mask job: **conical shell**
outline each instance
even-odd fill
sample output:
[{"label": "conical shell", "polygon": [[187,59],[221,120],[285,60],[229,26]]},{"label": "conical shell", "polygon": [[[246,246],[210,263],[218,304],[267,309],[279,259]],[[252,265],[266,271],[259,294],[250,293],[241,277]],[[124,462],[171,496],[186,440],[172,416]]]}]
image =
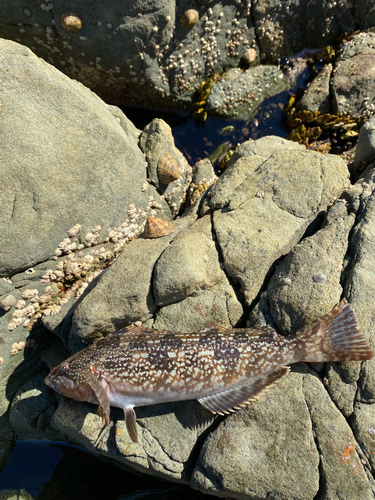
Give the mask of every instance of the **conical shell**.
[{"label": "conical shell", "polygon": [[158,162],[157,169],[158,178],[161,183],[167,185],[175,180],[179,179],[180,174],[179,170],[179,166],[174,156],[169,152],[164,152],[160,157]]},{"label": "conical shell", "polygon": [[197,10],[195,9],[188,9],[180,16],[179,21],[182,28],[187,30],[192,28],[197,22],[199,19],[199,14]]},{"label": "conical shell", "polygon": [[147,217],[146,223],[143,235],[147,238],[159,238],[171,234],[175,229],[174,225],[166,220],[155,217]]}]

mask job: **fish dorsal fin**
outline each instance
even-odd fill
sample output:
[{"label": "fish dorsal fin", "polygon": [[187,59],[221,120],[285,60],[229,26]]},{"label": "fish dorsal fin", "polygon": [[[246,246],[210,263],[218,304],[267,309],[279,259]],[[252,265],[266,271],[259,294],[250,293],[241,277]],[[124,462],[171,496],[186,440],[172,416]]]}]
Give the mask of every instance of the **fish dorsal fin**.
[{"label": "fish dorsal fin", "polygon": [[87,382],[88,384],[94,392],[99,404],[98,413],[99,415],[105,422],[108,425],[110,421],[110,404],[106,393],[102,386],[98,380],[98,375],[101,376],[96,371],[96,369],[90,367],[91,369],[89,374],[87,378]]},{"label": "fish dorsal fin", "polygon": [[136,420],[136,415],[134,410],[133,407],[127,407],[125,408],[124,409],[125,421],[127,429],[129,435],[131,440],[135,443],[138,443],[138,434]]},{"label": "fish dorsal fin", "polygon": [[290,368],[285,366],[268,375],[259,378],[253,382],[250,382],[238,387],[214,394],[198,399],[199,402],[206,408],[213,413],[224,414],[228,414],[245,406],[259,397],[261,393],[273,385],[277,381],[289,372]]}]

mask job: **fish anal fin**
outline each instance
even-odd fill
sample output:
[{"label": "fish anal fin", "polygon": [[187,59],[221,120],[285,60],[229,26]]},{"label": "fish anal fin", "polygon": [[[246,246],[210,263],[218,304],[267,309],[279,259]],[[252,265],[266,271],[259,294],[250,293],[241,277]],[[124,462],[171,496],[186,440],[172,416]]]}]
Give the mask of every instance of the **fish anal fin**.
[{"label": "fish anal fin", "polygon": [[94,392],[99,404],[98,412],[99,416],[103,419],[107,426],[110,422],[110,406],[108,398],[105,390],[99,382],[97,377],[95,377],[94,373],[91,373],[87,380],[88,384]]},{"label": "fish anal fin", "polygon": [[131,440],[135,443],[138,443],[138,434],[136,420],[136,415],[134,410],[133,407],[127,407],[125,408],[124,409],[125,421],[127,429],[129,435]]},{"label": "fish anal fin", "polygon": [[269,374],[258,378],[254,381],[248,382],[243,385],[217,393],[198,399],[199,402],[207,409],[213,413],[223,415],[245,406],[259,398],[262,393],[273,385],[290,371],[290,367],[284,366]]}]

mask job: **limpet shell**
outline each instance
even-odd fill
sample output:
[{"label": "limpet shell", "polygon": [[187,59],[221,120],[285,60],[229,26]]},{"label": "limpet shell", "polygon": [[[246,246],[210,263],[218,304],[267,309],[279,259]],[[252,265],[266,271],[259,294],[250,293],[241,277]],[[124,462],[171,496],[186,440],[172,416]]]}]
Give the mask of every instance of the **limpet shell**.
[{"label": "limpet shell", "polygon": [[173,155],[169,152],[164,152],[160,157],[157,166],[157,172],[160,183],[167,185],[174,181],[178,179],[180,175],[178,163]]},{"label": "limpet shell", "polygon": [[81,29],[83,24],[82,21],[78,15],[74,13],[66,13],[62,15],[60,19],[60,23],[63,29],[69,32],[77,32]]},{"label": "limpet shell", "polygon": [[155,217],[148,217],[146,221],[145,227],[144,231],[143,236],[147,238],[158,238],[166,236],[172,233],[175,229],[173,224],[163,219]]},{"label": "limpet shell", "polygon": [[250,48],[246,50],[241,59],[241,62],[246,65],[250,65],[253,61],[254,62],[257,56],[255,49],[251,48]]},{"label": "limpet shell", "polygon": [[179,21],[182,28],[187,30],[192,28],[197,22],[199,19],[199,14],[197,10],[193,9],[188,9],[180,16]]}]

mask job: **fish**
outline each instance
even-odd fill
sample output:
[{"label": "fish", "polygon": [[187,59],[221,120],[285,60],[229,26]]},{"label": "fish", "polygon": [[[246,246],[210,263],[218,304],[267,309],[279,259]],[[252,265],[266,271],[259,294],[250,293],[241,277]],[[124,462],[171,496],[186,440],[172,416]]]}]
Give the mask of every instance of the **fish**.
[{"label": "fish", "polygon": [[110,406],[123,408],[129,438],[135,443],[139,442],[134,407],[170,402],[196,399],[213,414],[228,414],[247,405],[289,372],[289,365],[299,362],[358,361],[372,359],[374,353],[358,326],[354,311],[344,298],[326,315],[299,330],[296,334],[282,336],[270,327],[250,328],[234,328],[212,327],[193,333],[174,333],[170,331],[134,326],[126,327],[115,332],[76,353],[53,369],[45,379],[46,385],[61,394],[75,400],[99,404],[98,412],[106,424],[110,424]]}]

